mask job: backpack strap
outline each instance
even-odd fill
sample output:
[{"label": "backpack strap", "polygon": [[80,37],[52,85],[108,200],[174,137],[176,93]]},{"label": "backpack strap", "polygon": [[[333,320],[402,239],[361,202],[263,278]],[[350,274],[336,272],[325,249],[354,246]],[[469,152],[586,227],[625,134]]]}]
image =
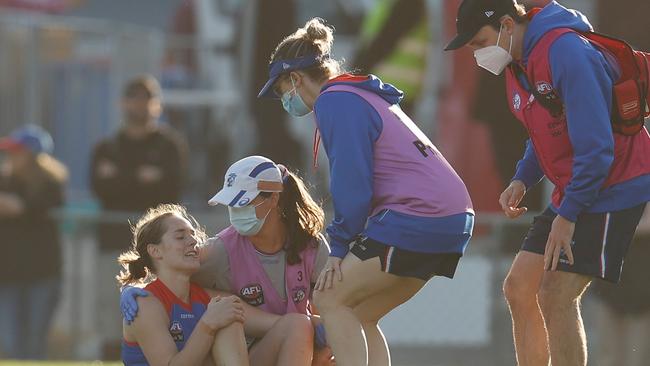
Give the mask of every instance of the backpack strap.
[{"label": "backpack strap", "polygon": [[[538,84],[538,80],[535,79],[535,71],[538,66],[538,61],[544,58],[548,59],[550,48],[555,41],[560,37],[568,33],[577,33],[573,29],[567,28],[557,28],[548,32],[540,39],[529,57],[526,69],[520,64],[513,63],[513,71],[519,80],[525,80],[528,84],[530,91],[541,106],[548,110],[553,117],[561,117],[564,113],[564,107],[563,103],[554,89],[548,87],[546,82]],[[547,61],[548,66],[550,69],[550,63]],[[548,70],[549,76],[552,71]]]},{"label": "backpack strap", "polygon": [[515,75],[518,80],[525,80],[530,91],[543,108],[549,111],[552,116],[557,118],[564,114],[564,106],[554,90],[542,95],[536,86],[533,80],[533,83],[524,69],[520,64],[516,62],[512,64],[512,69]]}]

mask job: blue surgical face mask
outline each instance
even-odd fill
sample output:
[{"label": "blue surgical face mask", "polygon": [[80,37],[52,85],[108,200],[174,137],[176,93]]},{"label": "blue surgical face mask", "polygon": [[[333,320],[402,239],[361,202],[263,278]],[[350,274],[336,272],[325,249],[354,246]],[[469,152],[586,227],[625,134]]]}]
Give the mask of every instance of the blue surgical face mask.
[{"label": "blue surgical face mask", "polygon": [[297,91],[292,77],[291,81],[293,89],[286,92],[281,96],[281,99],[283,107],[290,115],[297,117],[301,117],[307,115],[313,111],[306,105],[301,97]]},{"label": "blue surgical face mask", "polygon": [[244,236],[252,236],[257,234],[261,229],[265,221],[271,210],[270,209],[262,219],[258,219],[256,213],[256,208],[265,202],[265,200],[256,205],[252,205],[236,208],[228,206],[230,221],[232,225],[238,233]]}]

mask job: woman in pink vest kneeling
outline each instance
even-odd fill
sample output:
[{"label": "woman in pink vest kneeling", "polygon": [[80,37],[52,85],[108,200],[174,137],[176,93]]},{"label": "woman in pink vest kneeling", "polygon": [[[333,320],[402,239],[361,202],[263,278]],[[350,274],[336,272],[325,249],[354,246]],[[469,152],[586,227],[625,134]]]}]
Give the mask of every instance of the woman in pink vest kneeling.
[{"label": "woman in pink vest kneeling", "polygon": [[[264,334],[246,334],[252,336],[251,359],[275,360],[267,364],[290,365],[289,358],[300,356],[293,352],[287,354],[258,351],[257,345],[303,342],[308,341],[304,356],[312,357],[312,339],[316,340],[314,344],[313,364],[329,364],[332,352],[325,345],[323,328],[311,305],[312,289],[329,255],[329,245],[320,233],[324,225],[323,209],[313,200],[300,178],[282,166],[262,156],[250,156],[232,164],[225,175],[223,188],[208,203],[212,205],[222,204],[228,207],[231,226],[207,241],[201,252],[202,264],[197,280],[205,286],[236,294],[250,305],[257,307],[267,313],[281,315],[290,314],[296,323],[285,328],[279,324]],[[308,337],[298,331],[305,328],[306,321],[310,333]]]}]

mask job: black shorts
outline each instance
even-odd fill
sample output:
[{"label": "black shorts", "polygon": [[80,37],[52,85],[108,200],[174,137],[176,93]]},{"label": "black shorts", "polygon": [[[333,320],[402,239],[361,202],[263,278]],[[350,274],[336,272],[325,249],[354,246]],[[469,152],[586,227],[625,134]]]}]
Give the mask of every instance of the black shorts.
[{"label": "black shorts", "polygon": [[[574,264],[570,265],[565,254],[561,253],[557,269],[561,271],[581,274],[617,283],[620,279],[623,263],[637,226],[643,213],[646,203],[624,210],[605,213],[584,213],[579,215],[576,222],[572,246]],[[557,215],[548,207],[541,215],[535,217],[524,240],[521,250],[543,255],[552,223]]]},{"label": "black shorts", "polygon": [[357,240],[353,245],[350,252],[363,261],[376,257],[380,257],[381,267],[381,271],[403,277],[414,277],[427,281],[435,276],[442,276],[450,278],[454,276],[461,254],[453,253],[426,253],[409,251],[385,244],[370,238],[365,237]]}]

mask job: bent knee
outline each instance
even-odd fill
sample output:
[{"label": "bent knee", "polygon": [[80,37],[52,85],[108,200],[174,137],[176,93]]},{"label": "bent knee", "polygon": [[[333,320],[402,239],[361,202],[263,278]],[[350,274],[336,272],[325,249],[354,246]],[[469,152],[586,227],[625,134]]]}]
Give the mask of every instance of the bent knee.
[{"label": "bent knee", "polygon": [[531,303],[536,301],[536,298],[538,289],[525,278],[519,275],[510,273],[504,281],[502,289],[504,296],[510,306],[515,306],[521,304]]},{"label": "bent knee", "polygon": [[313,327],[310,319],[307,315],[296,313],[290,313],[282,316],[278,323],[278,324],[286,334],[309,338],[313,337]]}]

